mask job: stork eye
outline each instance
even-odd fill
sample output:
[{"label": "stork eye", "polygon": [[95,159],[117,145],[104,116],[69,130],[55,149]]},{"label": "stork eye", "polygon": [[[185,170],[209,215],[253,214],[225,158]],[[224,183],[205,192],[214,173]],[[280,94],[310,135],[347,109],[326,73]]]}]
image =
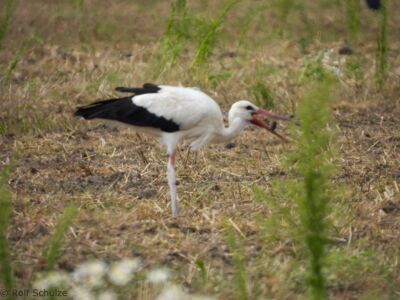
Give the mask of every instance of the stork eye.
[{"label": "stork eye", "polygon": [[249,104],[247,107],[246,105],[246,110],[247,110],[251,111],[255,109],[251,106]]}]

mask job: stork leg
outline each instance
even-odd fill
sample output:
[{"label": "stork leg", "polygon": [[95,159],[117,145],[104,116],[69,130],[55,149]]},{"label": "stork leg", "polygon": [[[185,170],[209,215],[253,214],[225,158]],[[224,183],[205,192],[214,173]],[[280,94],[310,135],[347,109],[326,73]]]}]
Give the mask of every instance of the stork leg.
[{"label": "stork leg", "polygon": [[178,203],[176,187],[176,181],[175,166],[176,156],[176,152],[175,150],[170,154],[169,155],[167,169],[168,184],[169,184],[171,199],[171,204],[172,214],[175,219],[176,217],[177,219],[179,210],[178,209]]}]

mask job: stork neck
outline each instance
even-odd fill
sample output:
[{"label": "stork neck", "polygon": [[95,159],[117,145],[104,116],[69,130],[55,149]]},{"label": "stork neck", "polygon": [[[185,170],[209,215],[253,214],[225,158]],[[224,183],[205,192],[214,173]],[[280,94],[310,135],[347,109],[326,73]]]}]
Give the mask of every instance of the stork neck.
[{"label": "stork neck", "polygon": [[229,126],[222,129],[221,136],[221,142],[227,142],[233,139],[238,136],[241,132],[248,124],[246,121],[240,118],[235,118],[235,119],[229,121]]}]

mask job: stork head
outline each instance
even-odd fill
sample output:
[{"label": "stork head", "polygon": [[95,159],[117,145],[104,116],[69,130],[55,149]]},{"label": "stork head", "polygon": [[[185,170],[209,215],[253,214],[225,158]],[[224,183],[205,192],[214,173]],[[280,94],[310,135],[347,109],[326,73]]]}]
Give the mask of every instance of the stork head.
[{"label": "stork head", "polygon": [[280,120],[289,121],[293,116],[286,116],[274,113],[270,111],[262,109],[258,107],[249,101],[245,100],[241,100],[233,104],[229,112],[229,123],[233,122],[234,120],[238,118],[246,122],[257,126],[266,129],[282,139],[285,140],[284,138],[275,132],[276,122],[274,122],[271,126],[267,124],[263,121],[257,118],[257,116],[261,115],[267,118],[275,121]]}]

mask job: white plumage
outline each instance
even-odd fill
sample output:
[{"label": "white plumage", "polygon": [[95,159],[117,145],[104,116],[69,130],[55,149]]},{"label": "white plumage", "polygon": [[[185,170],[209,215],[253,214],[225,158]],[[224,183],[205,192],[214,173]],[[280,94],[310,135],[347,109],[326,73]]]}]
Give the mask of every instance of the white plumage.
[{"label": "white plumage", "polygon": [[168,183],[170,188],[172,213],[174,217],[178,217],[178,202],[176,189],[175,158],[177,145],[181,139],[186,138],[191,140],[191,149],[198,150],[210,143],[217,143],[226,142],[236,137],[250,123],[266,129],[282,139],[285,139],[275,132],[276,123],[270,126],[255,117],[259,114],[274,120],[289,120],[290,117],[279,115],[259,108],[247,100],[242,100],[233,104],[229,112],[229,126],[225,128],[221,110],[217,103],[209,96],[197,88],[193,88],[150,84],[144,84],[142,88],[130,88],[118,87],[118,91],[136,94],[128,97],[99,101],[77,109],[75,115],[87,119],[100,118],[114,120],[130,124],[137,130],[157,136],[166,147],[169,156],[167,168]]},{"label": "white plumage", "polygon": [[156,94],[145,94],[136,96],[131,99],[137,105],[144,107],[152,113],[174,121],[174,122],[179,123],[181,130],[188,130],[200,124],[205,124],[210,121],[214,123],[217,122],[219,123],[214,125],[222,125],[223,121],[221,111],[219,107],[215,101],[203,92],[197,89],[180,87],[166,86],[160,85],[160,91]]}]

